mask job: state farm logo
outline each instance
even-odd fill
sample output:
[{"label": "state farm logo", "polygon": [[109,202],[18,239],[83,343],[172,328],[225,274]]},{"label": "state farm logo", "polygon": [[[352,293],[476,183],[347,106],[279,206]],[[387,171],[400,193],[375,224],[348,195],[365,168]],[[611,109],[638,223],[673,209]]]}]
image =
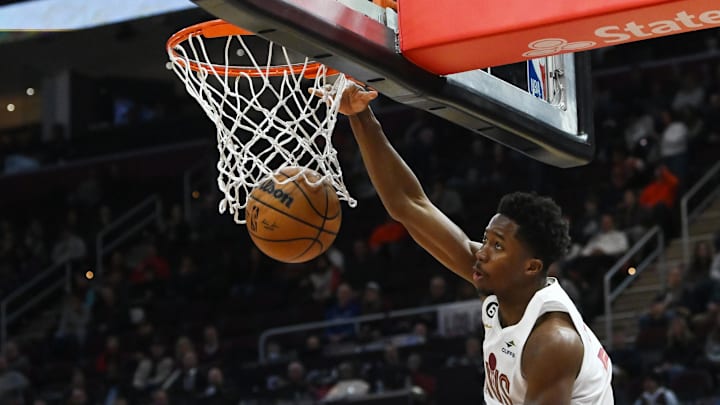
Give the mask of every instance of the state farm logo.
[{"label": "state farm logo", "polygon": [[660,36],[692,31],[713,26],[720,26],[720,10],[709,10],[695,14],[689,13],[685,10],[676,12],[674,16],[667,19],[654,21],[630,21],[622,25],[611,25],[599,27],[593,30],[594,40],[569,41],[562,38],[546,38],[533,41],[528,44],[529,51],[523,52],[523,56],[529,58],[548,56],[564,52],[572,52],[602,46],[612,45]]},{"label": "state farm logo", "polygon": [[593,41],[586,41],[568,42],[567,40],[559,38],[547,38],[531,42],[528,46],[531,50],[523,53],[523,56],[531,58],[553,55],[562,52],[571,52],[594,47],[598,44]]}]

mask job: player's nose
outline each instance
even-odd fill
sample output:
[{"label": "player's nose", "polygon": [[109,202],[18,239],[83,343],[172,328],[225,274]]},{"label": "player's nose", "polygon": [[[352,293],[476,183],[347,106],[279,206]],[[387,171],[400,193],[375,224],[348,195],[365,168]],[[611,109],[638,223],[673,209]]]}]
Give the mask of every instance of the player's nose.
[{"label": "player's nose", "polygon": [[485,262],[487,259],[487,255],[485,249],[485,245],[482,245],[475,253],[475,258],[480,262]]}]

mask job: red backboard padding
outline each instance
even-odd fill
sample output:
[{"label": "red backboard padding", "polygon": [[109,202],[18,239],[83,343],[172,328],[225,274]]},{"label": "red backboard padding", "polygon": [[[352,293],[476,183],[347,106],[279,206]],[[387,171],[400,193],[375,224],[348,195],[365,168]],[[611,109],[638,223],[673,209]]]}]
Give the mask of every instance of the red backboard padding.
[{"label": "red backboard padding", "polygon": [[516,62],[541,56],[584,50],[702,29],[720,27],[720,0],[457,0],[398,0],[400,49],[404,57],[421,67],[436,74],[447,74]]}]

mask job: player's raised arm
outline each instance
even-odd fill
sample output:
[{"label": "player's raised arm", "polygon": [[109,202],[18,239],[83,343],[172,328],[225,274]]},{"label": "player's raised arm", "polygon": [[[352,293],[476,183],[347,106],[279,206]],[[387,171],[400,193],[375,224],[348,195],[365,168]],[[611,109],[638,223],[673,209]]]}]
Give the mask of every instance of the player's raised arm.
[{"label": "player's raised arm", "polygon": [[403,224],[416,242],[424,248],[444,265],[472,283],[473,266],[476,260],[473,253],[476,249],[465,233],[442,212],[432,204],[415,175],[392,146],[386,137],[379,122],[368,105],[378,94],[374,91],[367,91],[357,86],[352,86],[344,91],[340,112],[348,116],[364,162],[372,182],[389,214],[396,220]]}]

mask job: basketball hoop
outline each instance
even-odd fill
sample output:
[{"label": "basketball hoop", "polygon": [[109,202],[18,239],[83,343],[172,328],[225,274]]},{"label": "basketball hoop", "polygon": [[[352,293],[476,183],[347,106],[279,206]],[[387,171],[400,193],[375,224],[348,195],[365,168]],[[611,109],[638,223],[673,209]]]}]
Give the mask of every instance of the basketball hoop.
[{"label": "basketball hoop", "polygon": [[[341,200],[345,200],[353,208],[357,201],[351,197],[343,181],[342,173],[331,138],[337,117],[341,94],[348,82],[344,75],[306,57],[298,55],[280,45],[259,38],[253,33],[221,20],[213,20],[188,27],[171,36],[167,43],[167,50],[172,69],[183,82],[188,93],[196,99],[207,115],[216,125],[219,156],[217,185],[224,195],[219,205],[219,212],[229,211],[237,224],[245,224],[245,215],[240,213],[245,209],[249,192],[284,166],[297,166],[313,170],[321,175],[319,179],[307,177],[304,169],[281,183],[292,182],[301,175],[308,184],[331,183]],[[322,90],[322,98],[311,94],[310,89]]]}]

